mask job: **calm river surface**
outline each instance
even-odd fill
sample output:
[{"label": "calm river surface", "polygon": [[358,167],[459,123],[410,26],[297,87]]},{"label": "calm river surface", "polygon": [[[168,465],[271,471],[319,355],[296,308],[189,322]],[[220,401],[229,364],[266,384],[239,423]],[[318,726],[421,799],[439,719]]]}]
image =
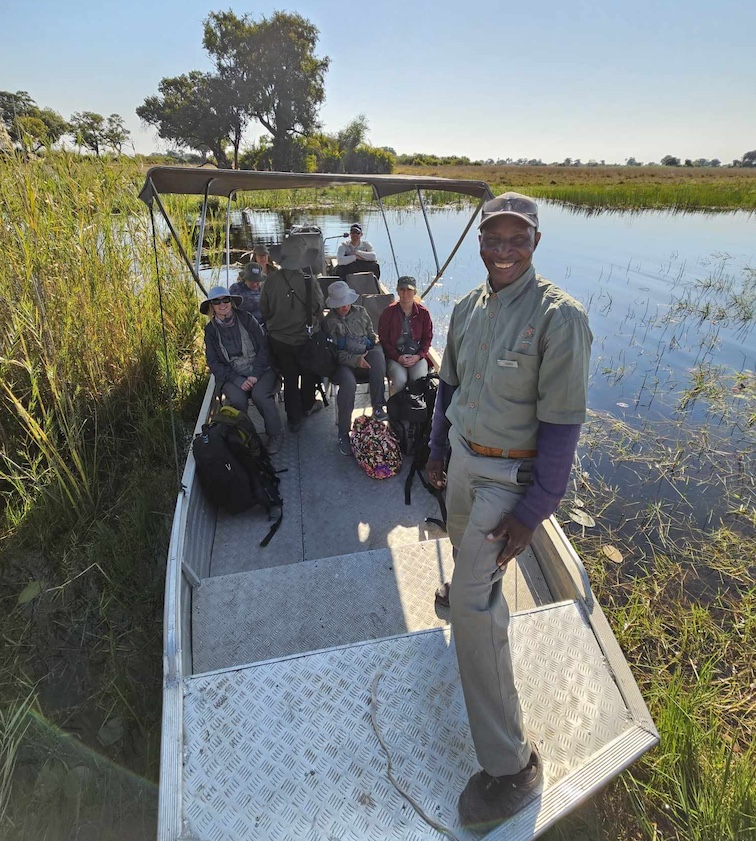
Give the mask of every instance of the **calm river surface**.
[{"label": "calm river surface", "polygon": [[[537,271],[569,292],[587,307],[594,337],[588,406],[599,415],[616,417],[638,430],[650,422],[707,426],[728,442],[733,452],[746,448],[752,453],[752,430],[745,436],[713,416],[708,402],[690,400],[681,416],[681,402],[692,384],[695,372],[703,369],[716,381],[727,374],[756,370],[756,215],[739,212],[715,214],[675,214],[662,212],[582,214],[542,202],[540,213],[542,236],[534,261]],[[433,315],[435,330],[434,345],[442,350],[454,302],[486,278],[477,250],[477,230],[472,229],[444,276],[424,300]],[[435,262],[420,210],[400,210],[387,213],[399,274],[414,274],[423,290],[435,274]],[[472,211],[441,208],[430,213],[430,223],[442,265]],[[360,215],[366,239],[374,245],[382,266],[382,282],[391,289],[397,275],[383,221],[377,211]],[[279,241],[284,228],[280,213],[250,212],[254,241]],[[341,235],[355,218],[336,214],[301,214],[292,221],[317,223],[326,238]],[[615,481],[610,463],[601,467],[606,481]],[[340,239],[327,241],[327,251],[333,253]],[[709,511],[702,495],[700,512]],[[642,488],[636,489],[642,496],[650,491]]]}]

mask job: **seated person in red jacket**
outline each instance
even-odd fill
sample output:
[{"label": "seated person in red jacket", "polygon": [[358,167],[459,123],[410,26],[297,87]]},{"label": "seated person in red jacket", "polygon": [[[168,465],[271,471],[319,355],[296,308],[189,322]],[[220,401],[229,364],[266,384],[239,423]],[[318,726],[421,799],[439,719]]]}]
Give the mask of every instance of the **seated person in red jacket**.
[{"label": "seated person in red jacket", "polygon": [[417,286],[414,277],[402,276],[397,281],[398,302],[390,304],[380,316],[378,330],[380,342],[387,360],[387,373],[394,392],[403,389],[409,380],[418,379],[428,374],[428,354],[433,335],[433,327],[430,313],[416,295]]}]

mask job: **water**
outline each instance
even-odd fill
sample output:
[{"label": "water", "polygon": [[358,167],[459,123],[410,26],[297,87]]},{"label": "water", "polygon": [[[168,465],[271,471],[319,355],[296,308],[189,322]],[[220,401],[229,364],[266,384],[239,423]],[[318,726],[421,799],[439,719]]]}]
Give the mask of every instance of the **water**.
[{"label": "water", "polygon": [[[643,432],[635,453],[663,440],[667,448],[699,428],[715,436],[725,458],[747,460],[740,470],[750,476],[754,429],[732,421],[723,410],[692,391],[701,371],[708,383],[721,384],[725,401],[733,386],[727,375],[756,370],[756,251],[753,234],[756,216],[742,212],[705,215],[652,212],[584,215],[543,202],[540,213],[542,238],[533,260],[538,271],[577,298],[588,310],[594,341],[590,372],[589,407],[596,417],[621,420],[628,428]],[[374,245],[382,266],[382,282],[391,289],[398,274],[413,274],[424,290],[435,275],[435,264],[422,213],[414,208],[387,213],[396,260],[395,267],[383,219],[377,211],[360,215],[365,238]],[[454,302],[485,279],[473,228],[441,280],[425,298],[434,320],[434,345],[442,350]],[[677,502],[681,493],[647,467],[630,469],[613,455],[598,453],[592,458],[604,481],[617,487],[628,498]],[[714,474],[727,469],[703,452],[703,457],[685,462],[689,511],[700,525],[708,524],[720,496]],[[465,226],[470,210],[443,209],[430,212],[430,224],[442,264]],[[282,215],[270,212],[248,213],[253,241],[278,241],[285,227]],[[353,218],[342,214],[293,215],[293,223],[315,222],[328,238],[344,234]],[[334,253],[338,238],[327,241],[327,250]],[[754,389],[753,378],[740,388]]]}]

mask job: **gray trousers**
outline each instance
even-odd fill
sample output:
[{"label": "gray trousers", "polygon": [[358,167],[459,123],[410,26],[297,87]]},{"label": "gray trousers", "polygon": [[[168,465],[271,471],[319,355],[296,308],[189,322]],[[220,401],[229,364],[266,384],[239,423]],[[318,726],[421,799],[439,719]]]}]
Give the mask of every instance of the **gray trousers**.
[{"label": "gray trousers", "polygon": [[270,368],[258,380],[249,393],[234,384],[229,382],[224,383],[221,390],[222,397],[225,403],[243,412],[247,412],[250,397],[263,418],[266,434],[271,435],[279,435],[282,430],[282,422],[277,408],[276,397],[272,393],[275,383],[275,372]]},{"label": "gray trousers", "polygon": [[527,487],[517,484],[518,460],[480,456],[472,451],[453,427],[450,432],[452,448],[446,495],[448,533],[455,550],[455,565],[450,591],[451,619],[462,686],[472,735],[478,759],[482,767],[493,776],[516,773],[526,766],[531,751],[523,725],[521,707],[514,679],[508,634],[509,611],[499,583],[504,573],[496,566],[496,559],[503,543],[486,541],[486,535],[496,526],[502,514],[512,511]]},{"label": "gray trousers", "polygon": [[388,360],[387,365],[388,373],[388,377],[393,387],[394,393],[403,389],[409,380],[415,380],[426,376],[428,372],[428,362],[423,358],[410,368],[404,366],[394,360]]},{"label": "gray trousers", "polygon": [[386,369],[385,357],[381,347],[377,347],[367,351],[366,360],[371,365],[370,369],[356,369],[340,363],[331,380],[338,385],[337,404],[337,423],[339,435],[349,432],[351,428],[351,417],[354,407],[357,380],[355,375],[356,371],[365,372],[368,377],[371,404],[374,409],[381,407],[385,404],[385,377]]}]

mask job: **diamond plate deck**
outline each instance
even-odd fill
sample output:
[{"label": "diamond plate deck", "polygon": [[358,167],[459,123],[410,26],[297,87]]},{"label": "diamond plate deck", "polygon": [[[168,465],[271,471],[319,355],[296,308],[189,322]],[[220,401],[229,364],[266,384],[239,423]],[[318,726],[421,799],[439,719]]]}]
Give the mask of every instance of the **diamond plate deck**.
[{"label": "diamond plate deck", "polygon": [[[193,597],[193,636],[194,672],[203,672],[278,657],[446,625],[449,611],[435,609],[433,594],[441,582],[450,579],[453,569],[451,541],[443,539],[301,563],[296,565],[262,569],[258,571],[205,579]],[[517,563],[508,566],[503,585],[511,610],[528,608],[551,599],[535,559],[524,553]]]},{"label": "diamond plate deck", "polygon": [[[449,629],[437,629],[390,639],[363,643],[190,678],[185,682],[184,830],[186,837],[223,841],[297,839],[436,839],[440,836],[401,795],[387,777],[387,759],[373,729],[370,713],[371,691],[374,687],[379,731],[387,744],[399,786],[433,819],[462,839],[475,838],[457,825],[456,798],[476,765]],[[633,725],[589,625],[575,603],[563,603],[513,615],[511,631],[513,657],[527,728],[539,745],[545,763],[545,789],[534,809],[549,812],[550,800],[578,779],[577,769]]]},{"label": "diamond plate deck", "polygon": [[[380,481],[369,478],[358,466],[353,458],[344,457],[338,452],[334,395],[326,408],[304,420],[301,431],[296,435],[290,434],[284,423],[284,446],[272,459],[275,468],[287,471],[280,474],[284,513],[282,526],[265,550],[257,547],[270,525],[262,509],[256,508],[238,515],[218,514],[210,571],[213,576],[295,563],[374,549],[399,546],[444,536],[444,531],[425,521],[426,517],[439,517],[438,503],[422,486],[418,478],[414,481],[410,506],[404,505],[404,483],[409,470],[410,459],[406,458],[401,475]],[[369,402],[361,387],[357,395],[354,417],[363,413]],[[251,414],[257,428],[263,428],[255,409]]]}]

